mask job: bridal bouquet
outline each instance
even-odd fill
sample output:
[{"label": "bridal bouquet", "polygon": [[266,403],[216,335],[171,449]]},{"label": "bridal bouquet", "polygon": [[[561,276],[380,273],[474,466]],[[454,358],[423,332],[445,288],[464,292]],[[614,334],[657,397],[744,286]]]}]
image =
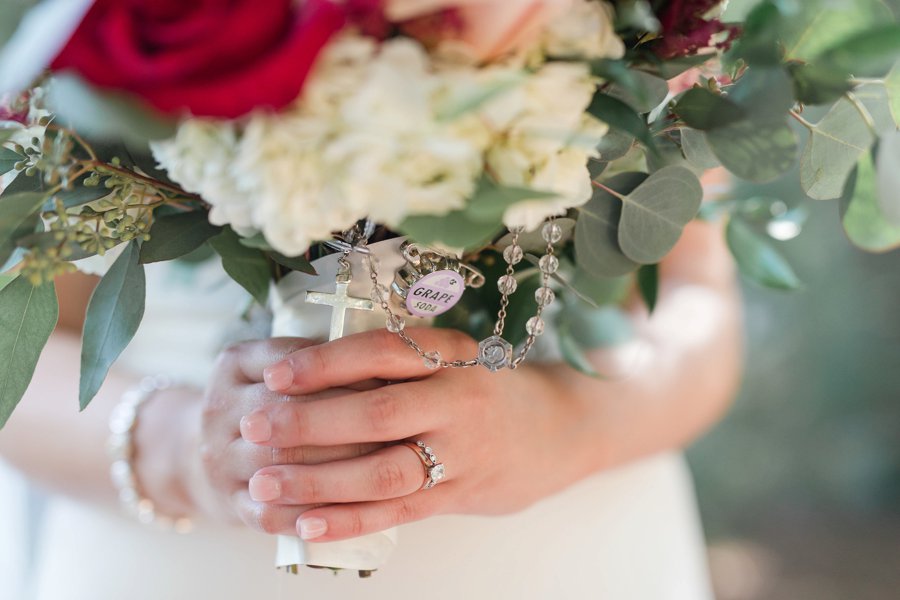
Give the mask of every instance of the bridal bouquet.
[{"label": "bridal bouquet", "polygon": [[[615,307],[634,284],[651,311],[657,295],[657,266],[693,218],[725,217],[727,241],[743,274],[762,285],[789,290],[800,282],[766,236],[784,240],[806,201],[839,200],[841,221],[851,241],[868,250],[884,251],[900,245],[900,200],[890,189],[900,162],[900,5],[891,0],[762,0],[741,18],[731,19],[718,0],[237,0],[199,3],[170,0],[11,0],[0,6],[0,95],[0,174],[4,174],[0,209],[0,426],[7,420],[29,383],[39,356],[57,321],[55,276],[105,263],[84,327],[80,404],[86,407],[140,324],[144,298],[144,264],[218,254],[226,272],[260,304],[292,273],[316,274],[312,260],[332,251],[349,256],[377,239],[407,238],[399,249],[406,263],[390,287],[378,283],[373,260],[357,278],[372,278],[372,303],[385,311],[386,328],[404,337],[430,367],[456,366],[417,346],[404,332],[404,316],[435,317],[439,325],[464,329],[483,342],[473,364],[495,369],[516,367],[552,318],[561,353],[576,369],[596,376],[584,352],[613,338]],[[751,183],[798,177],[803,198],[728,198],[701,207],[700,173],[719,166]],[[336,291],[352,277],[344,266],[335,279]]]}]

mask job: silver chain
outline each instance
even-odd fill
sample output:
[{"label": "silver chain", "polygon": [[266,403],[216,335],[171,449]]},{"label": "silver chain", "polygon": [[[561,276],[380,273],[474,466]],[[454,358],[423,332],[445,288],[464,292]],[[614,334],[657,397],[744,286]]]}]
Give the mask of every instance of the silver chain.
[{"label": "silver chain", "polygon": [[[507,265],[505,275],[498,280],[501,297],[500,307],[493,337],[479,343],[479,356],[473,359],[448,361],[444,360],[437,351],[426,351],[406,333],[404,319],[393,312],[388,301],[389,290],[378,281],[377,260],[368,250],[366,238],[362,236],[354,242],[363,254],[363,260],[368,270],[373,287],[371,298],[387,315],[386,326],[389,331],[396,334],[432,369],[445,368],[467,368],[481,364],[493,372],[502,368],[516,369],[525,359],[544,330],[543,310],[554,301],[554,293],[549,286],[551,276],[558,269],[558,260],[555,255],[554,246],[562,237],[561,227],[552,218],[543,225],[542,235],[547,244],[546,254],[538,261],[543,283],[535,295],[537,309],[526,325],[527,337],[517,355],[513,357],[512,346],[501,337],[505,328],[510,298],[517,288],[515,277],[515,266],[524,258],[524,252],[518,244],[522,229],[513,229],[511,243],[504,251],[503,255]],[[345,256],[349,251],[344,248]]]}]

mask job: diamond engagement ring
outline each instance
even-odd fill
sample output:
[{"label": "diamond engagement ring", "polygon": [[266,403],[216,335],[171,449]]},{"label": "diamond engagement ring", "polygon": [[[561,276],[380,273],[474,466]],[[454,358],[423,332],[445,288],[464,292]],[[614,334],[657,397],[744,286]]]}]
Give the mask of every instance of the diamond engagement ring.
[{"label": "diamond engagement ring", "polygon": [[404,442],[404,444],[415,452],[422,462],[425,469],[425,478],[422,489],[430,489],[436,485],[445,478],[445,468],[443,464],[439,463],[431,447],[427,445],[422,441],[414,442]]}]

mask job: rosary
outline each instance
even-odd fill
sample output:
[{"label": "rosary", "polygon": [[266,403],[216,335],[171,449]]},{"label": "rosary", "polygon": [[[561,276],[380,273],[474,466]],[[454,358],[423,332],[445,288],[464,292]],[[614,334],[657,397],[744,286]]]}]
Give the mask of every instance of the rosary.
[{"label": "rosary", "polygon": [[[434,317],[448,311],[459,302],[466,287],[477,288],[485,284],[485,278],[479,271],[456,258],[406,241],[399,247],[407,263],[398,270],[389,289],[378,281],[378,260],[368,249],[368,240],[374,227],[368,220],[363,228],[356,227],[326,245],[341,252],[334,293],[307,292],[306,303],[330,305],[333,309],[329,340],[343,336],[346,309],[372,310],[376,304],[386,313],[386,330],[399,336],[423,361],[429,369],[464,368],[480,365],[493,372],[506,368],[515,369],[522,363],[544,329],[543,311],[555,300],[555,294],[549,285],[550,278],[559,269],[559,261],[554,252],[554,245],[562,239],[562,228],[552,218],[542,226],[541,235],[546,244],[546,253],[538,261],[542,281],[535,293],[536,312],[526,323],[527,338],[517,354],[512,344],[502,337],[511,295],[515,293],[518,286],[514,269],[526,256],[518,242],[522,229],[513,229],[511,243],[502,251],[507,271],[496,281],[501,295],[500,307],[492,335],[479,343],[477,356],[469,360],[445,361],[437,350],[426,351],[405,332],[405,319],[391,307],[391,299],[406,314],[419,317]],[[361,252],[373,286],[369,300],[349,296],[348,289],[353,276],[349,256],[353,251]]]}]

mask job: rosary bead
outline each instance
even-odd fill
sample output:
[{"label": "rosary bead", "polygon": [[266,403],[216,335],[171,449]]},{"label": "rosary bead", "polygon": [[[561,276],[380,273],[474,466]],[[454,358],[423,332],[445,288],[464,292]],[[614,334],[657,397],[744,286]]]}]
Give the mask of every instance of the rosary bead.
[{"label": "rosary bead", "polygon": [[503,256],[506,262],[511,265],[517,265],[524,257],[524,252],[521,247],[516,244],[513,244],[504,249]]},{"label": "rosary bead", "polygon": [[542,257],[539,261],[539,265],[541,270],[548,275],[556,273],[559,267],[559,261],[557,257],[553,255],[549,254]]},{"label": "rosary bead", "polygon": [[381,304],[385,296],[388,292],[386,286],[379,284],[375,284],[371,292],[370,297],[376,304]]},{"label": "rosary bead", "polygon": [[545,306],[549,305],[553,303],[555,299],[555,294],[553,290],[549,287],[539,287],[535,292],[535,300],[538,305]]},{"label": "rosary bead", "polygon": [[562,238],[563,233],[560,225],[552,221],[545,224],[542,229],[542,236],[545,241],[552,244],[558,243]]},{"label": "rosary bead", "polygon": [[436,351],[431,351],[433,352],[428,352],[423,355],[423,361],[426,367],[433,370],[438,369],[441,365],[441,361],[442,359],[440,353]]},{"label": "rosary bead", "polygon": [[513,276],[509,275],[502,275],[498,280],[498,287],[501,293],[506,295],[513,294],[516,290],[518,285],[516,280]]},{"label": "rosary bead", "polygon": [[401,317],[397,315],[391,314],[386,321],[386,327],[389,332],[394,333],[398,333],[405,328],[405,320]]},{"label": "rosary bead", "polygon": [[538,336],[543,334],[544,330],[545,324],[542,318],[536,316],[529,319],[526,324],[526,330],[529,335],[533,335]]}]

